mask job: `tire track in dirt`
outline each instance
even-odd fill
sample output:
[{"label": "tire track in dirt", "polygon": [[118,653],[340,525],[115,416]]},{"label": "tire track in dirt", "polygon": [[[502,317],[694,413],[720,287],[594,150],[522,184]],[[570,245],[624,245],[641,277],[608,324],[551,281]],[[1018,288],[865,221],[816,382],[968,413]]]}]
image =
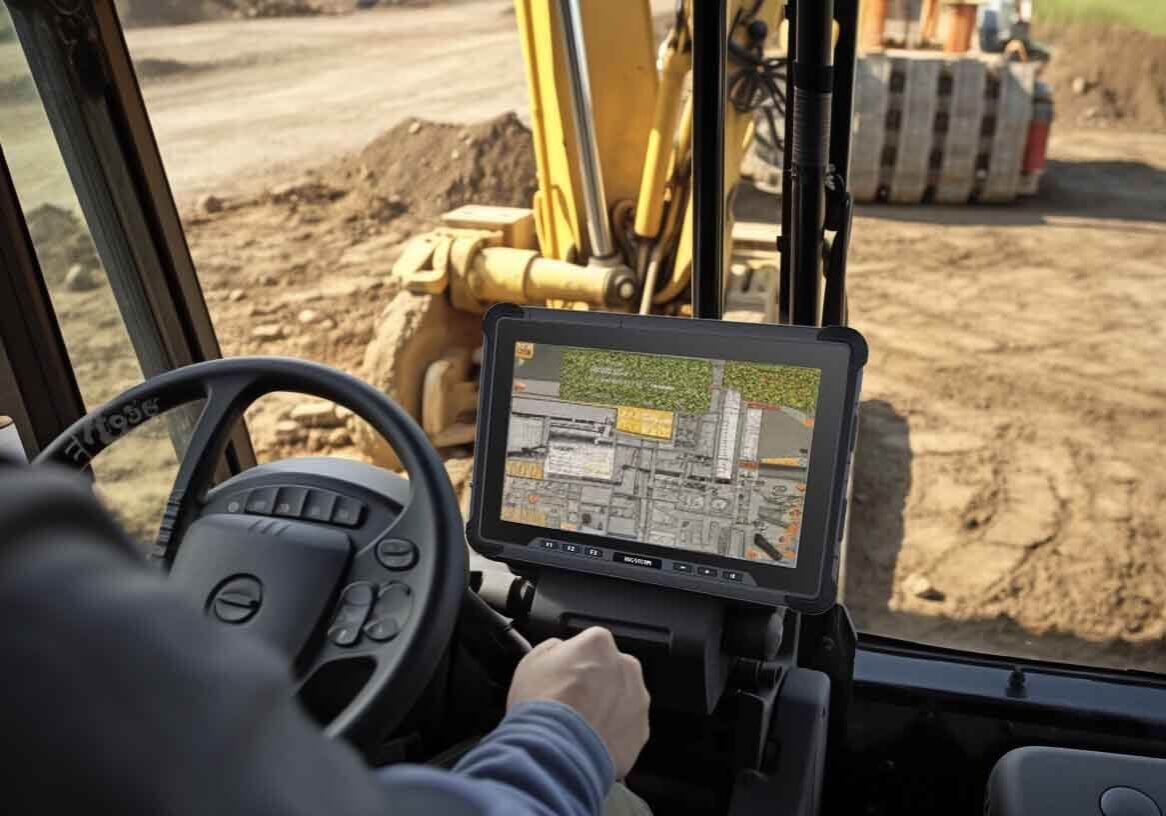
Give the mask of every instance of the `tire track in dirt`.
[{"label": "tire track in dirt", "polygon": [[[1157,515],[1166,480],[1157,444],[1166,425],[1166,379],[1155,361],[1166,344],[1160,319],[1166,308],[1161,261],[1166,240],[1166,141],[1142,173],[1143,184],[1129,191],[1136,200],[1162,200],[1162,210],[1144,210],[1138,220],[1111,219],[1102,205],[1092,218],[1080,218],[1086,206],[1075,198],[1071,220],[1055,214],[1064,207],[1053,195],[1007,211],[928,209],[915,224],[883,209],[859,218],[851,274],[851,314],[873,348],[864,393],[890,404],[905,421],[909,460],[902,535],[891,572],[886,566],[886,541],[878,540],[884,574],[870,593],[851,570],[848,600],[860,624],[898,636],[1061,659],[1166,670],[1163,537]],[[862,525],[851,522],[852,555],[864,548]],[[927,599],[911,592],[912,587],[926,588]]]}]

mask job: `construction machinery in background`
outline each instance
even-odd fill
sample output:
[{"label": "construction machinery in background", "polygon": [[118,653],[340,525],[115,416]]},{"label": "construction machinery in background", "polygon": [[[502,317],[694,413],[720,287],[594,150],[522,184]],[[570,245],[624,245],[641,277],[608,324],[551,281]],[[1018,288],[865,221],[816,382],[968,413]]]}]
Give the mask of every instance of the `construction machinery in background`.
[{"label": "construction machinery in background", "polygon": [[[469,205],[444,214],[440,227],[409,242],[392,270],[404,289],[384,312],[365,357],[363,374],[419,419],[437,447],[467,444],[473,439],[480,318],[489,306],[500,301],[641,313],[692,314],[694,235],[694,123],[701,100],[692,92],[696,3],[679,2],[659,50],[648,0],[613,6],[576,0],[516,0],[515,8],[530,96],[530,118],[539,185],[530,209]],[[723,12],[723,101],[723,130],[702,125],[701,133],[723,132],[723,146],[711,139],[707,150],[722,162],[720,264],[727,271],[738,252],[747,268],[766,271],[727,296],[726,308],[751,307],[756,319],[779,320],[776,204],[771,224],[733,224],[731,201],[754,126],[754,112],[765,106],[770,140],[780,143],[786,138],[785,100],[791,80],[786,56],[767,53],[766,46],[785,18],[785,0],[728,0]],[[393,454],[376,435],[354,428],[358,443],[375,461],[393,464]],[[830,31],[829,9],[822,30]],[[821,47],[829,58],[829,39]]]},{"label": "construction machinery in background", "polygon": [[[538,187],[530,209],[471,204],[444,214],[439,228],[410,240],[392,271],[404,290],[387,306],[365,355],[363,374],[417,417],[438,448],[470,444],[474,437],[481,314],[500,301],[583,309],[691,315],[700,286],[711,288],[731,319],[845,324],[845,263],[853,201],[907,203],[1007,202],[1037,191],[1053,112],[1050,93],[1037,79],[1038,65],[1010,46],[1001,55],[970,51],[979,16],[977,3],[930,0],[826,0],[729,0],[717,6],[720,71],[705,96],[718,99],[720,129],[699,115],[701,93],[694,80],[695,14],[709,12],[692,0],[679,2],[659,49],[648,0],[612,7],[575,0],[515,0],[516,17],[528,84]],[[720,163],[715,218],[695,212],[693,167],[703,160]],[[701,223],[720,224],[711,269],[702,283],[692,273]],[[756,187],[774,195],[747,209],[752,221],[734,219],[743,167]],[[359,446],[378,463],[395,464],[393,452],[364,427],[352,429]],[[799,53],[822,55],[820,64],[803,68],[797,95]]]}]

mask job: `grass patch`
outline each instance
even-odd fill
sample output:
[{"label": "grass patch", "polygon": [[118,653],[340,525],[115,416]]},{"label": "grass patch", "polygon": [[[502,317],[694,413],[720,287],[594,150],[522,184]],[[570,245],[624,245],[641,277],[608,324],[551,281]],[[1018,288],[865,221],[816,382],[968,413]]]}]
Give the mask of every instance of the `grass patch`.
[{"label": "grass patch", "polygon": [[573,402],[636,406],[658,410],[697,413],[708,412],[710,405],[711,364],[708,360],[599,350],[569,349],[564,352],[560,378],[560,397]]},{"label": "grass patch", "polygon": [[1118,25],[1166,37],[1166,2],[1162,0],[1041,0],[1036,5],[1035,20],[1038,25],[1042,23],[1054,24],[1073,23],[1089,25]]},{"label": "grass patch", "polygon": [[738,390],[746,401],[763,403],[768,405],[793,407],[813,416],[816,411],[820,380],[820,370],[812,368],[754,363],[726,362],[724,370],[723,381],[724,387]]}]

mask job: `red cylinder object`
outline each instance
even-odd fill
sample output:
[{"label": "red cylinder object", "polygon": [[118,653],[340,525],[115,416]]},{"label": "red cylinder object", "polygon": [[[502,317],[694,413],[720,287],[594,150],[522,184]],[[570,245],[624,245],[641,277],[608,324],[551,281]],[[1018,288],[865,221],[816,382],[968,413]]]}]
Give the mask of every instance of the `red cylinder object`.
[{"label": "red cylinder object", "polygon": [[1050,135],[1051,125],[1050,120],[1033,119],[1030,124],[1023,161],[1022,172],[1026,174],[1042,171],[1046,162],[1048,143]]}]

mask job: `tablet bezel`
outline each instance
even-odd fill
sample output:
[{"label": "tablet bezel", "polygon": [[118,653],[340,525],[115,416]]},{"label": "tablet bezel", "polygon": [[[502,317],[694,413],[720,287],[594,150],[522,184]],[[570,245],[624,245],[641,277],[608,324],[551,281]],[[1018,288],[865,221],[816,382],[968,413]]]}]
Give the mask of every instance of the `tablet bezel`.
[{"label": "tablet bezel", "polygon": [[[512,563],[608,575],[722,597],[779,605],[799,605],[809,609],[826,608],[834,602],[849,453],[845,441],[853,439],[858,371],[865,359],[855,362],[854,332],[844,329],[844,343],[818,338],[819,329],[672,318],[580,314],[572,319],[560,311],[509,307],[510,311],[486,320],[486,342],[469,541],[483,555]],[[811,444],[797,565],[791,568],[768,562],[501,520],[501,508],[516,345],[520,341],[555,345],[707,359],[801,366],[820,369],[819,397]],[[748,573],[749,584],[733,585],[660,570],[640,569],[604,560],[562,558],[534,546],[545,538],[641,556]]]}]

